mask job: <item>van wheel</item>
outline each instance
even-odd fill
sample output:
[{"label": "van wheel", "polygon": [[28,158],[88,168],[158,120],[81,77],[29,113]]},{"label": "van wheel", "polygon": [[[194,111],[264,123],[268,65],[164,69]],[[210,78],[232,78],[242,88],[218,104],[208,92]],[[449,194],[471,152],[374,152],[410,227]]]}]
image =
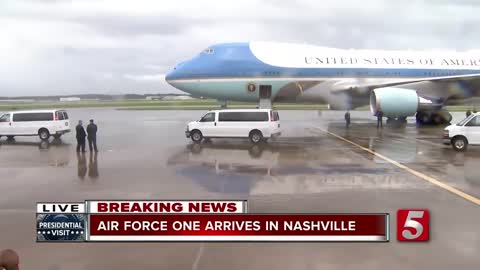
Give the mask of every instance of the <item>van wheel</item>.
[{"label": "van wheel", "polygon": [[251,130],[249,137],[251,142],[255,144],[258,143],[259,143],[263,140],[263,136],[261,132],[257,130],[253,130],[252,132]]},{"label": "van wheel", "polygon": [[464,151],[467,149],[468,143],[465,137],[459,136],[460,137],[455,137],[452,139],[452,143],[451,143],[454,150],[459,151]]},{"label": "van wheel", "polygon": [[39,130],[38,134],[41,140],[48,140],[50,136],[50,134],[48,130],[44,128],[43,128]]},{"label": "van wheel", "polygon": [[193,132],[192,130],[191,137],[192,141],[196,143],[200,143],[201,142],[203,138],[202,133],[198,130],[194,130]]}]

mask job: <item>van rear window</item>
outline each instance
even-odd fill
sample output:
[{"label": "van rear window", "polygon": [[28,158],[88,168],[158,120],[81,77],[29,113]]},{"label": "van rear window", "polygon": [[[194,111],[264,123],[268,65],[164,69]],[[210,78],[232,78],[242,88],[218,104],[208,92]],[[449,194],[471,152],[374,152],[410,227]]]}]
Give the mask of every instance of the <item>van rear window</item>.
[{"label": "van rear window", "polygon": [[230,122],[253,122],[264,121],[268,121],[268,113],[266,112],[220,112],[219,115],[219,121]]},{"label": "van rear window", "polygon": [[280,120],[279,115],[277,111],[273,111],[273,119],[271,120],[275,121],[279,121]]},{"label": "van rear window", "polygon": [[12,119],[14,123],[15,122],[19,122],[34,121],[53,121],[53,113],[17,113],[15,114],[14,114]]}]

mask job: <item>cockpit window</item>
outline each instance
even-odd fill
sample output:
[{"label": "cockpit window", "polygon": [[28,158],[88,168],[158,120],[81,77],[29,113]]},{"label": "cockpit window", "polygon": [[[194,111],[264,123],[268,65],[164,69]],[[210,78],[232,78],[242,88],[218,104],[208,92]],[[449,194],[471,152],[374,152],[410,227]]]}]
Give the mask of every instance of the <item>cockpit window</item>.
[{"label": "cockpit window", "polygon": [[207,48],[209,49],[205,49],[203,52],[203,53],[208,54],[213,54],[214,52],[215,51],[211,48]]}]

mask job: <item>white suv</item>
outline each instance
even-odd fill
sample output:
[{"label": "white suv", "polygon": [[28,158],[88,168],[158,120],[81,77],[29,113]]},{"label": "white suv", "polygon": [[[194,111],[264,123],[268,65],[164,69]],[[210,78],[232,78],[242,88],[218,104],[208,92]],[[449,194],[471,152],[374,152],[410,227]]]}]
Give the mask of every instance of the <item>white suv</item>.
[{"label": "white suv", "polygon": [[466,151],[468,144],[476,145],[480,145],[480,113],[475,113],[461,121],[457,124],[451,125],[445,128],[443,138],[444,144],[448,145],[451,144],[453,148],[458,151]]},{"label": "white suv", "polygon": [[268,138],[279,136],[281,134],[279,117],[278,112],[268,109],[237,109],[233,110],[229,109],[227,110],[219,110],[211,111],[206,114],[198,121],[191,122],[187,125],[186,136],[188,139],[189,137],[195,142],[199,142],[204,138],[249,138],[251,142],[256,143],[268,140]]},{"label": "white suv", "polygon": [[0,137],[5,136],[10,139],[14,138],[16,136],[39,136],[41,140],[48,140],[51,135],[55,138],[59,138],[64,134],[70,132],[70,127],[69,118],[67,112],[63,110],[37,110],[35,111],[15,111],[4,114],[0,117]]}]

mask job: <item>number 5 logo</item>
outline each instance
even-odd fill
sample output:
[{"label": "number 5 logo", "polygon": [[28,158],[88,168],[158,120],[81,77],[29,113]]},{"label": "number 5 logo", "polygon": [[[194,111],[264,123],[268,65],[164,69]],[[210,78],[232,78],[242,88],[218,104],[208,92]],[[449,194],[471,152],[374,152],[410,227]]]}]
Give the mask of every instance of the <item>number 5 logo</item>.
[{"label": "number 5 logo", "polygon": [[397,213],[397,240],[402,241],[429,241],[429,211],[425,209],[400,209]]}]

